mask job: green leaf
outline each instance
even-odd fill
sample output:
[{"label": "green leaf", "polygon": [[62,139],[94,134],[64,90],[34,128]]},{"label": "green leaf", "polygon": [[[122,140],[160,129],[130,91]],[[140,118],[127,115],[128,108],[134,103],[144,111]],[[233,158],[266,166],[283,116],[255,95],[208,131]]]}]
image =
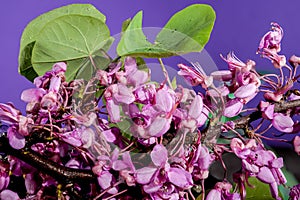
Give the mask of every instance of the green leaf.
[{"label": "green leaf", "polygon": [[131,18],[126,19],[124,22],[123,20],[122,27],[122,32],[125,32],[129,25],[131,21]]},{"label": "green leaf", "polygon": [[91,4],[73,4],[65,6],[50,11],[41,15],[30,22],[26,27],[23,32],[20,43],[19,64],[18,70],[21,75],[23,75],[31,81],[38,75],[35,71],[32,66],[31,59],[31,54],[34,47],[34,44],[40,32],[47,24],[49,22],[53,20],[62,16],[70,15],[71,14],[75,14],[83,16],[88,16],[93,17],[100,20],[105,23],[106,17],[100,12]]},{"label": "green leaf", "polygon": [[229,99],[234,99],[235,98],[234,93],[229,93],[228,96]]},{"label": "green leaf", "polygon": [[221,118],[221,122],[224,123],[228,122],[229,121],[233,121],[238,119],[241,117],[237,116],[233,117],[229,118],[229,117],[222,116]]},{"label": "green leaf", "polygon": [[176,76],[174,76],[171,82],[172,88],[175,90],[177,87],[177,81]]},{"label": "green leaf", "polygon": [[[36,40],[32,53],[32,62],[34,70],[40,75],[51,69],[53,63],[61,61],[69,61],[70,65],[67,69],[66,75],[67,81],[71,80],[78,71],[81,66],[89,67],[93,64],[95,55],[97,57],[97,52],[102,49],[107,50],[112,42],[112,38],[110,36],[109,30],[105,24],[100,20],[89,16],[73,15],[67,15],[55,19],[48,23],[41,31]],[[94,68],[103,68],[95,65]],[[72,63],[77,64],[72,66]],[[78,63],[82,63],[79,66]]]},{"label": "green leaf", "polygon": [[199,4],[195,4],[186,8],[172,16],[165,26],[157,36],[154,44],[150,43],[147,39],[142,30],[142,11],[136,14],[123,34],[117,48],[117,53],[121,56],[127,56],[125,55],[156,58],[166,57],[193,52],[201,51],[206,43],[207,43],[215,21],[215,13],[209,5]]},{"label": "green leaf", "polygon": [[252,177],[248,179],[250,184],[254,186],[254,188],[248,187],[246,187],[246,191],[247,197],[246,195],[246,200],[271,200],[275,199],[271,196],[269,185],[264,183],[263,183],[257,179],[253,177]]},{"label": "green leaf", "polygon": [[34,78],[38,76],[38,75],[35,71],[32,66],[31,60],[33,47],[35,43],[36,42],[32,42],[25,46],[25,48],[20,52],[19,61],[19,73],[24,76],[29,80],[33,82]]},{"label": "green leaf", "polygon": [[214,11],[211,6],[203,4],[194,4],[178,12],[174,15],[171,18],[167,23],[162,30],[157,36],[156,41],[157,45],[162,47],[176,54],[183,54],[193,52],[201,51],[208,41],[213,27],[216,16]]},{"label": "green leaf", "polygon": [[[298,182],[294,175],[290,172],[288,171],[284,168],[282,168],[282,171],[287,180],[287,183],[285,185],[289,187],[293,187],[293,186],[298,184]],[[279,191],[281,196],[283,199],[287,199],[289,198],[289,194],[290,190],[289,188],[285,187],[282,185],[279,186]]]},{"label": "green leaf", "polygon": [[161,49],[156,48],[153,44],[148,41],[142,30],[142,11],[139,11],[134,17],[131,21],[126,30],[123,34],[119,43],[117,47],[117,51],[118,55],[122,56],[129,55],[139,57],[160,57],[161,54],[166,53]]}]

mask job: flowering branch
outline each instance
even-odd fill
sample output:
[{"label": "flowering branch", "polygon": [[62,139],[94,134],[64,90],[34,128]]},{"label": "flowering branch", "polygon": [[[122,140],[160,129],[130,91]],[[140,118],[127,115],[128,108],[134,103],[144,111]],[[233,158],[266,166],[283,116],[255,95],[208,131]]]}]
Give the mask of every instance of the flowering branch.
[{"label": "flowering branch", "polygon": [[38,154],[38,153],[31,150],[30,149],[26,150],[25,149],[17,150],[13,148],[9,145],[8,139],[3,135],[0,139],[0,152],[13,156],[27,163],[46,174],[51,176],[58,181],[64,183],[68,183],[69,181],[73,182],[80,181],[78,182],[84,181],[82,182],[92,183],[96,182],[96,178],[93,173],[92,170],[76,169],[71,168],[63,166],[51,160],[44,156]]},{"label": "flowering branch", "polygon": [[[48,71],[34,79],[35,88],[24,90],[20,98],[27,103],[25,116],[10,103],[0,103],[0,134],[0,152],[4,155],[0,160],[0,199],[112,199],[196,199],[196,195],[202,194],[202,199],[211,200],[231,199],[242,200],[246,198],[246,187],[251,177],[269,185],[272,197],[280,200],[278,185],[285,185],[287,181],[282,171],[283,160],[265,147],[261,138],[273,140],[262,135],[272,127],[283,133],[297,133],[300,129],[300,123],[294,119],[300,110],[300,92],[292,87],[298,82],[297,67],[300,63],[300,57],[294,56],[289,60],[291,67],[287,65],[285,55],[279,55],[283,30],[277,23],[272,23],[272,30],[266,33],[259,44],[257,53],[270,60],[279,73],[262,75],[255,70],[255,61],[249,60],[244,63],[232,53],[222,58],[228,63],[228,70],[219,70],[207,75],[199,63],[192,63],[192,67],[179,63],[180,74],[193,86],[203,87],[199,92],[176,84],[176,79],[171,83],[161,58],[184,53],[199,51],[207,41],[209,34],[203,39],[203,29],[206,35],[213,26],[215,15],[210,6],[200,5],[193,5],[174,15],[158,35],[154,44],[148,42],[140,28],[142,17],[141,12],[136,15],[125,29],[117,48],[118,58],[111,60],[101,48],[107,49],[112,39],[100,13],[88,17],[94,8],[81,10],[74,4],[56,13],[72,13],[72,16],[61,16],[46,24],[38,36],[38,42],[22,39],[20,72],[32,80],[35,75],[27,65],[29,60],[37,66],[42,60]],[[236,155],[241,161],[243,169],[233,174],[236,189],[231,189],[233,185],[227,181],[228,168],[222,157],[226,152]],[[225,172],[224,179],[214,185],[206,195],[205,181],[214,170],[208,170],[214,161],[220,161]],[[165,80],[160,83],[151,81],[150,72],[143,58],[157,58],[163,69]],[[19,177],[26,187],[26,194],[12,188],[10,179],[11,175]],[[256,108],[245,108],[248,102],[255,98],[259,92],[264,97]],[[300,136],[294,136],[293,143],[295,151],[300,154]],[[82,39],[86,40],[82,47],[80,41],[74,56],[74,42]],[[290,196],[296,199],[299,193],[296,186]],[[45,63],[50,57],[65,62]],[[51,35],[51,30],[64,27],[63,31]],[[251,122],[262,119],[256,128],[251,127]],[[268,120],[272,123],[263,130],[263,124]],[[77,62],[78,52],[84,61]],[[246,134],[240,134],[238,129],[243,129]],[[37,22],[47,19],[47,14]],[[32,32],[30,24],[26,29]],[[36,25],[33,32],[39,32]],[[283,69],[288,69],[288,77]],[[42,46],[44,38],[47,45]],[[103,31],[99,37],[99,28]],[[101,44],[94,45],[95,40]],[[65,35],[70,32],[70,38]]]},{"label": "flowering branch", "polygon": [[[248,127],[250,123],[259,119],[262,117],[262,111],[256,111],[246,116],[244,116],[238,119],[233,121],[235,125],[235,128],[239,129],[243,129]],[[292,100],[294,101],[284,102],[277,102],[275,103],[274,112],[278,113],[282,112],[286,112],[287,110],[292,109],[299,107],[300,107],[300,100]]]}]

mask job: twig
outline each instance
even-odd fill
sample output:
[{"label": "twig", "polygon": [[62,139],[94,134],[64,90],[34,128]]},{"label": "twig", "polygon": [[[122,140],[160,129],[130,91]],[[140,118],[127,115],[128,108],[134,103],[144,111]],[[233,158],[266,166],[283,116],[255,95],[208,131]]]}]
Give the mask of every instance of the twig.
[{"label": "twig", "polygon": [[77,182],[85,182],[89,183],[97,181],[97,177],[93,174],[92,170],[88,170],[69,168],[61,165],[37,153],[30,149],[28,150],[22,149],[18,150],[13,148],[9,145],[8,139],[3,135],[0,139],[0,152],[13,156],[25,162],[38,169],[42,172],[51,176],[55,179],[60,182],[65,183],[69,181]]}]

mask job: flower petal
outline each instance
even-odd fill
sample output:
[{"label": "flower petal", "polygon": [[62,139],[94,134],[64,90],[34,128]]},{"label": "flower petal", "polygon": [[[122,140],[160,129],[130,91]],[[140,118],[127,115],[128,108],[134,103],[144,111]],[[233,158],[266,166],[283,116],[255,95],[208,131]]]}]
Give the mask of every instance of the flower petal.
[{"label": "flower petal", "polygon": [[21,148],[25,147],[25,140],[24,136],[20,134],[16,131],[15,127],[10,127],[7,132],[7,138],[8,136],[10,146],[14,148],[15,149],[23,149]]},{"label": "flower petal", "polygon": [[226,107],[223,112],[223,115],[226,117],[233,117],[239,114],[241,111],[243,107],[243,105],[238,99],[234,99],[227,102]]},{"label": "flower petal", "polygon": [[166,133],[169,130],[170,126],[171,118],[167,118],[159,116],[157,116],[152,122],[148,128],[147,129],[149,136],[152,136],[159,137]]},{"label": "flower petal", "polygon": [[157,170],[156,168],[150,167],[143,167],[145,168],[138,169],[136,172],[136,181],[141,184],[148,184],[151,180],[154,174]]},{"label": "flower petal", "polygon": [[157,144],[153,149],[150,155],[153,163],[157,166],[159,167],[164,166],[168,159],[168,154],[167,150],[163,145],[159,144]]},{"label": "flower petal", "polygon": [[206,200],[221,200],[222,199],[221,196],[221,192],[219,190],[213,189],[211,189],[206,198]]},{"label": "flower petal", "polygon": [[0,194],[0,199],[11,200],[20,200],[20,199],[17,193],[7,189],[5,190],[3,190]]},{"label": "flower petal", "polygon": [[234,93],[235,97],[242,99],[249,97],[255,94],[257,89],[257,86],[253,83],[245,85],[244,85],[238,88]]},{"label": "flower petal", "polygon": [[261,181],[265,183],[271,184],[272,183],[276,182],[274,177],[271,171],[268,167],[264,166],[262,168],[261,166],[259,173],[257,174],[257,178]]},{"label": "flower petal", "polygon": [[183,189],[187,189],[193,186],[193,182],[191,174],[184,170],[179,168],[173,168],[171,167],[168,173],[168,177],[170,181],[170,182],[179,187]]},{"label": "flower petal", "polygon": [[294,123],[291,117],[289,116],[287,116],[281,113],[275,113],[272,121],[273,126],[278,130],[284,132],[288,133],[293,131],[293,127]]},{"label": "flower petal", "polygon": [[23,100],[23,101],[28,103],[34,101],[40,101],[43,95],[47,93],[46,92],[44,89],[40,88],[29,88],[31,89],[24,90],[21,95],[21,100]]},{"label": "flower petal", "polygon": [[203,106],[203,101],[200,95],[196,95],[189,109],[189,113],[188,111],[189,116],[197,120],[200,116],[202,112]]}]

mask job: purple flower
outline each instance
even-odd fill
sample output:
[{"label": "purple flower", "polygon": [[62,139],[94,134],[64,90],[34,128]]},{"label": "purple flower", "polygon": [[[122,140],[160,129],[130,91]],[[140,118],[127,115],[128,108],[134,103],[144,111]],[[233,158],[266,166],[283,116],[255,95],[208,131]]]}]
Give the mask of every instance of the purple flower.
[{"label": "purple flower", "polygon": [[136,136],[146,139],[152,137],[159,137],[166,133],[169,130],[174,110],[175,102],[175,93],[171,90],[166,87],[163,87],[157,91],[154,95],[152,100],[150,100],[151,104],[145,104],[140,111],[136,104],[130,104],[125,111],[126,114],[127,112],[134,122],[130,128],[131,132]]},{"label": "purple flower", "polygon": [[223,112],[223,115],[226,117],[233,117],[237,115],[242,111],[243,107],[243,103],[238,99],[234,99],[229,101],[226,103],[226,106]]},{"label": "purple flower", "polygon": [[16,149],[20,149],[24,147],[25,145],[25,136],[29,135],[30,128],[30,125],[34,123],[32,119],[28,117],[22,116],[20,111],[14,108],[12,105],[8,104],[0,104],[0,120],[10,125],[10,126],[7,131],[7,135],[9,140],[9,144],[14,148]]},{"label": "purple flower", "polygon": [[209,167],[214,160],[214,158],[209,152],[208,148],[204,146],[200,145],[199,145],[192,160],[193,165],[194,169],[192,174],[195,179],[205,179],[208,177],[209,173]]},{"label": "purple flower", "polygon": [[94,131],[90,128],[85,128],[87,127],[82,126],[71,131],[63,133],[59,135],[63,141],[64,141],[76,147],[83,146],[81,147],[87,148],[91,147],[95,140],[95,135]]},{"label": "purple flower", "polygon": [[230,52],[226,57],[226,58],[221,55],[222,59],[229,64],[228,65],[229,70],[233,72],[233,74],[242,70],[249,71],[254,67],[255,63],[254,61],[249,61],[246,63],[242,62],[233,52]]},{"label": "purple flower", "polygon": [[254,73],[251,71],[246,70],[248,69],[243,69],[237,73],[236,77],[237,83],[241,86],[250,84],[254,84],[257,87],[259,87],[261,84],[260,78]]},{"label": "purple flower", "polygon": [[117,73],[120,69],[122,65],[122,62],[117,62],[119,63],[111,63],[108,68],[110,69],[109,72],[102,70],[98,70],[96,73],[96,78],[99,79],[99,83],[104,86],[108,86],[111,85],[116,78],[116,71]]},{"label": "purple flower", "polygon": [[41,99],[46,93],[46,91],[42,88],[29,88],[31,89],[24,90],[21,95],[21,99],[25,102],[29,103],[32,102],[39,102]]},{"label": "purple flower", "polygon": [[18,122],[18,118],[21,114],[21,112],[19,110],[15,109],[13,105],[9,104],[6,104],[0,103],[0,120],[8,124],[13,124]]},{"label": "purple flower", "polygon": [[145,83],[148,79],[149,78],[149,74],[146,72],[138,69],[136,61],[133,57],[126,57],[125,60],[124,64],[125,72],[127,80],[127,84],[136,87],[140,85]]},{"label": "purple flower", "polygon": [[275,154],[271,151],[263,149],[262,145],[257,146],[254,139],[248,140],[245,145],[241,140],[237,138],[233,138],[230,145],[232,150],[238,157],[242,159],[242,163],[243,169],[247,171],[251,176],[255,176],[261,181],[265,183],[269,184],[271,193],[274,198],[279,199],[278,192],[278,185],[286,183],[286,179],[280,168],[284,167],[283,166],[283,158],[277,158]]},{"label": "purple flower", "polygon": [[290,195],[290,200],[299,200],[300,198],[300,184],[298,184],[294,186],[290,189],[289,197]]},{"label": "purple flower", "polygon": [[294,123],[291,117],[283,114],[281,113],[275,113],[273,116],[272,125],[278,130],[282,132],[284,132],[288,133],[293,131],[293,127]]},{"label": "purple flower", "polygon": [[215,187],[209,192],[206,198],[206,200],[241,200],[241,196],[237,193],[230,193],[232,186],[229,182],[227,182],[223,181],[225,182],[220,182],[216,183]]},{"label": "purple flower", "polygon": [[5,189],[6,189],[10,181],[10,177],[8,173],[6,171],[2,171],[1,169],[0,174],[0,191],[1,191]]},{"label": "purple flower", "polygon": [[300,136],[295,136],[295,138],[293,140],[294,151],[299,155],[300,155]]},{"label": "purple flower", "polygon": [[178,75],[180,75],[184,77],[187,81],[187,82],[193,86],[197,86],[200,85],[205,89],[206,89],[211,86],[213,81],[213,77],[211,76],[207,76],[200,65],[197,63],[195,63],[194,66],[196,68],[189,67],[183,64],[179,64],[178,66],[180,70],[178,73]]},{"label": "purple flower", "polygon": [[18,132],[15,126],[12,126],[8,128],[7,133],[7,138],[8,136],[10,146],[16,149],[23,149],[21,148],[25,147],[25,137]]},{"label": "purple flower", "polygon": [[[157,195],[161,196],[163,192],[166,195],[171,195],[163,188],[167,187],[171,187],[175,186],[181,190],[191,188],[193,184],[192,175],[185,170],[181,168],[169,166],[171,165],[168,162],[168,153],[166,148],[162,145],[158,144],[153,149],[150,155],[153,163],[156,167],[146,167],[136,170],[136,181],[140,184],[142,184],[145,192],[152,195]],[[168,185],[173,183],[173,186]]]},{"label": "purple flower", "polygon": [[264,35],[260,42],[257,52],[261,54],[262,56],[267,58],[270,59],[276,68],[279,68],[285,65],[286,63],[286,59],[284,55],[279,55],[276,53],[280,52],[281,48],[281,42],[283,35],[283,31],[281,27],[276,23],[271,23],[272,29]]},{"label": "purple flower", "polygon": [[[65,79],[64,74],[66,71],[67,67],[66,63],[62,62],[57,62],[59,63],[55,63],[52,67],[52,70],[47,72],[42,76],[36,77],[34,80],[34,84],[35,84],[37,88],[42,88],[46,89],[49,85],[52,77],[60,77],[64,80]],[[57,86],[57,84],[52,83],[52,87]],[[47,89],[49,89],[48,87]]]},{"label": "purple flower", "polygon": [[133,92],[135,96],[136,100],[136,102],[144,104],[153,104],[153,102],[155,95],[156,91],[155,86],[154,84],[145,84],[136,88]]},{"label": "purple flower", "polygon": [[7,190],[3,190],[0,194],[0,199],[11,200],[21,200],[16,192],[14,192],[10,190],[6,189]]},{"label": "purple flower", "polygon": [[271,104],[268,102],[261,101],[259,107],[260,105],[260,111],[261,109],[263,118],[267,119],[271,119],[272,120],[274,115],[274,111],[275,105],[273,104]]},{"label": "purple flower", "polygon": [[110,158],[107,156],[100,156],[99,155],[98,160],[95,164],[92,169],[93,173],[98,176],[97,177],[98,183],[103,190],[107,190],[107,193],[111,194],[115,194],[119,191],[118,190],[116,187],[112,187],[112,186],[116,181],[114,177],[110,171],[109,170],[111,169],[113,161],[117,160],[119,152],[116,148],[112,153],[111,158]]},{"label": "purple flower", "polygon": [[263,49],[273,49],[278,53],[281,49],[281,42],[283,35],[283,31],[279,24],[272,22],[271,25],[272,26],[271,31],[267,32],[262,38],[259,45],[258,50],[260,51]]},{"label": "purple flower", "polygon": [[126,86],[122,84],[113,84],[107,88],[104,94],[106,102],[106,108],[110,117],[112,122],[116,122],[120,121],[120,108],[119,106],[123,104],[127,104],[128,105],[134,102],[135,98],[135,97],[131,90]]},{"label": "purple flower", "polygon": [[249,97],[252,97],[257,91],[257,86],[253,83],[245,85],[244,85],[238,88],[234,93],[235,97],[242,99]]}]

